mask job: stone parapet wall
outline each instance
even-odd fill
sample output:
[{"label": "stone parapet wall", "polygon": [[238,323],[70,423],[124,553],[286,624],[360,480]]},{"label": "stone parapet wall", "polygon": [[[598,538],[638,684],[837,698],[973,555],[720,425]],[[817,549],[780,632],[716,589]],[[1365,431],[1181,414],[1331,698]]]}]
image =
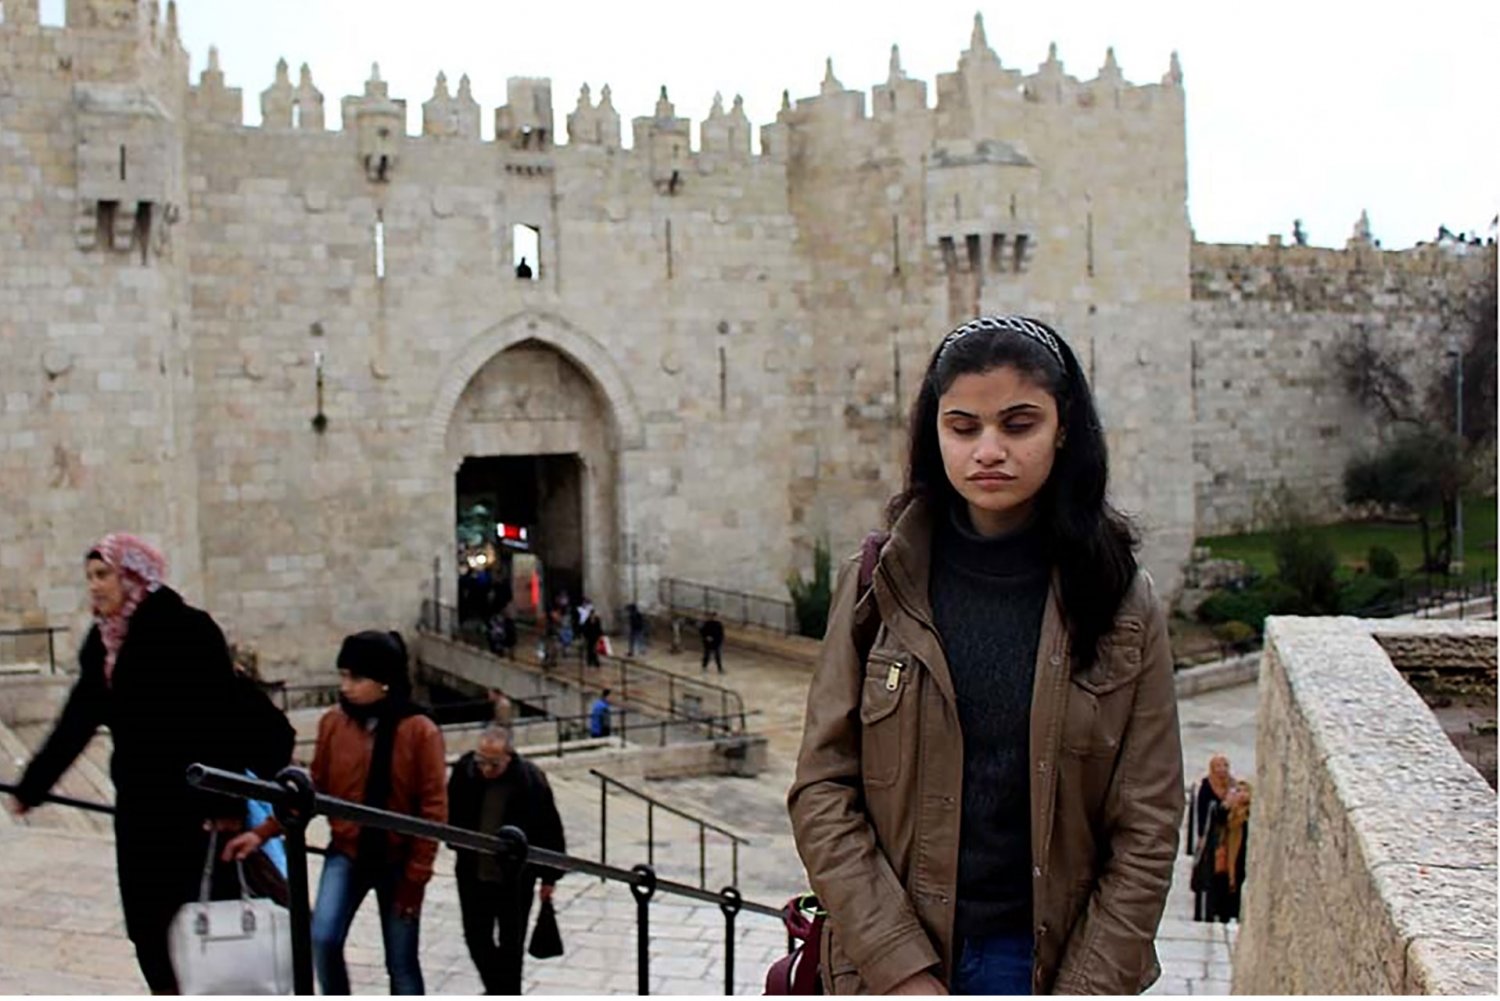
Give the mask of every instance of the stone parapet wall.
[{"label": "stone parapet wall", "polygon": [[1496,990],[1496,793],[1461,759],[1421,698],[1406,682],[1381,644],[1394,642],[1408,656],[1418,636],[1449,649],[1468,647],[1494,667],[1496,628],[1493,623],[1423,623],[1275,617],[1269,620],[1259,683],[1258,770],[1233,987],[1235,994],[1434,993],[1493,994]]}]

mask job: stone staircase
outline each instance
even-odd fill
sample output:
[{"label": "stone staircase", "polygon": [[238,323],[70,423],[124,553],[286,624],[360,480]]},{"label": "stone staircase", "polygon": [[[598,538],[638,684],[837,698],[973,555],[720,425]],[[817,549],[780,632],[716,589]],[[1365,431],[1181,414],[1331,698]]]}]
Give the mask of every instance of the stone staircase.
[{"label": "stone staircase", "polygon": [[[96,803],[113,804],[114,790],[108,774],[112,743],[107,732],[97,734],[52,791],[58,794]],[[91,833],[112,832],[112,819],[106,815],[52,805],[43,805],[21,818],[14,818],[5,810],[5,817],[18,825],[42,829]],[[13,728],[0,724],[0,754],[10,763],[1,774],[18,780],[23,768],[51,731],[51,724],[26,724]]]}]

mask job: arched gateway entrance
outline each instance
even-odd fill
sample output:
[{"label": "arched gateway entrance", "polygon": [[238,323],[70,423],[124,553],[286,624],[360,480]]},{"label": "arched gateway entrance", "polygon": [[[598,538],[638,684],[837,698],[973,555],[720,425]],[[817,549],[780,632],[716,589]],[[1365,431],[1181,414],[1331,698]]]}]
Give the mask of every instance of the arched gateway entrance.
[{"label": "arched gateway entrance", "polygon": [[595,341],[558,319],[522,313],[477,337],[451,369],[444,388],[448,396],[442,449],[452,480],[452,562],[449,566],[462,616],[472,619],[512,598],[523,613],[565,589],[574,601],[585,595],[608,617],[619,607],[620,452],[640,431],[625,384]]}]

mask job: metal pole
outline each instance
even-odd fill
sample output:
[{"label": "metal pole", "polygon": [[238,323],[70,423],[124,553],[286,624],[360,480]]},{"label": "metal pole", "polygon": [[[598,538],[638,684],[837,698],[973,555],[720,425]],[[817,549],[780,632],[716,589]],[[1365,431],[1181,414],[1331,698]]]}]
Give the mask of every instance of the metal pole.
[{"label": "metal pole", "polygon": [[699,822],[699,858],[700,880],[700,889],[706,889],[706,861],[705,838],[705,828],[702,822]]},{"label": "metal pole", "polygon": [[650,978],[649,973],[649,904],[656,888],[656,874],[650,866],[636,865],[633,869],[640,881],[631,883],[631,892],[637,903],[637,940],[638,994],[642,996],[649,995]]},{"label": "metal pole", "polygon": [[738,851],[739,843],[738,839],[731,840],[732,854],[732,882],[736,887],[738,883]]},{"label": "metal pole", "polygon": [[[1456,362],[1457,409],[1456,418],[1457,437],[1461,458],[1463,449],[1463,369],[1462,364],[1463,356],[1461,347],[1455,350]],[[1461,574],[1463,570],[1465,554],[1464,547],[1464,525],[1461,481],[1456,497],[1456,529],[1457,569]]]},{"label": "metal pole", "polygon": [[432,625],[434,633],[441,633],[441,588],[440,584],[441,566],[441,557],[433,557],[433,621]]},{"label": "metal pole", "polygon": [[47,631],[47,637],[49,657],[49,674],[55,674],[56,670],[54,646],[54,631],[49,627]]},{"label": "metal pole", "polygon": [[735,918],[741,906],[741,895],[735,887],[731,886],[721,890],[722,898],[719,905],[725,919],[725,995],[731,997],[734,993],[735,941]]},{"label": "metal pole", "polygon": [[654,803],[650,800],[647,801],[648,841],[648,864],[654,867]]},{"label": "metal pole", "polygon": [[314,989],[311,937],[311,915],[305,830],[316,809],[315,790],[308,772],[294,767],[286,767],[279,772],[275,779],[297,798],[277,808],[276,813],[285,835],[290,913],[294,992],[299,995],[313,995]]}]

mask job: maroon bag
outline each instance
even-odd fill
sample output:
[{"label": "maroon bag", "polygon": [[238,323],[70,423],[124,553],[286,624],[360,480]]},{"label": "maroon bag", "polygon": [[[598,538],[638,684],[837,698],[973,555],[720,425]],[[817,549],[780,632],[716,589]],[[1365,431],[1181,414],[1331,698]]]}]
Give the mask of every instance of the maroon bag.
[{"label": "maroon bag", "polygon": [[814,894],[805,893],[789,899],[783,909],[782,916],[790,939],[797,943],[789,954],[777,960],[767,971],[764,995],[810,995],[823,993],[820,976],[821,933],[826,916]]},{"label": "maroon bag", "polygon": [[[810,995],[823,993],[820,972],[821,935],[827,912],[823,910],[814,894],[805,893],[788,900],[782,913],[789,938],[796,943],[788,955],[778,959],[767,971],[764,995]],[[862,540],[857,601],[863,601],[872,587],[874,571],[882,548],[889,537],[889,533],[874,531]],[[878,613],[872,618],[868,609],[855,628],[857,634],[868,633],[871,622],[878,627]],[[866,649],[874,638],[860,635],[857,640],[862,652],[867,655]]]}]

